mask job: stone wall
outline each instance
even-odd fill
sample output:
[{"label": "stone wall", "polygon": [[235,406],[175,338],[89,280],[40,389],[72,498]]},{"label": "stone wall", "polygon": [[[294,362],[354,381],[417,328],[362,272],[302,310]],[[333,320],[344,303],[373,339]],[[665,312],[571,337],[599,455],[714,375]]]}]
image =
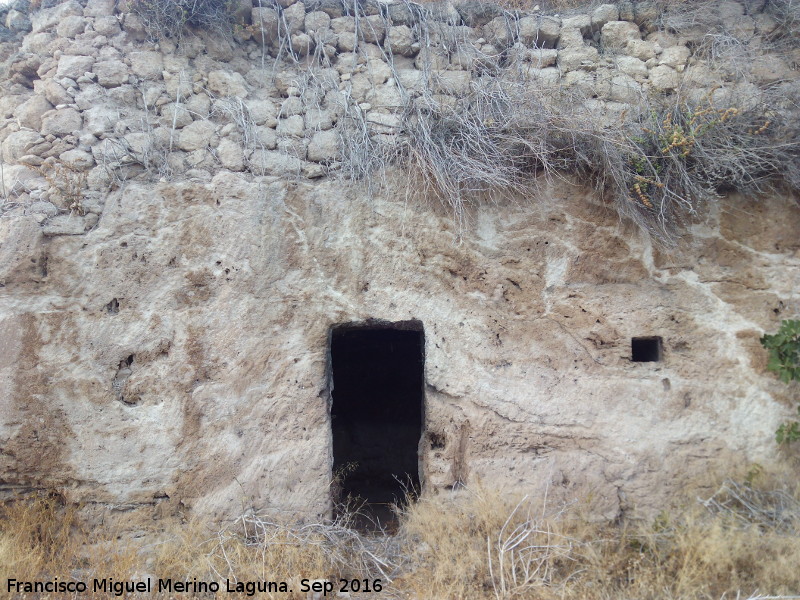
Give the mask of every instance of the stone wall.
[{"label": "stone wall", "polygon": [[[654,507],[669,493],[716,470],[776,459],[773,431],[790,412],[798,387],[783,385],[767,372],[758,337],[800,311],[800,211],[794,197],[726,198],[693,222],[685,239],[673,250],[658,248],[590,191],[568,177],[544,186],[539,199],[470,205],[460,226],[439,203],[405,199],[402,176],[373,191],[338,178],[347,169],[344,127],[356,118],[368,135],[390,142],[403,136],[400,109],[422,95],[446,105],[496,69],[515,68],[536,89],[575,90],[610,123],[648,94],[686,93],[730,101],[758,84],[791,85],[796,74],[788,57],[766,53],[754,60],[747,80],[692,55],[703,31],[660,31],[652,2],[625,2],[571,15],[512,14],[477,5],[368,4],[355,16],[335,2],[283,2],[271,8],[242,7],[243,25],[231,40],[198,32],[181,43],[148,41],[140,19],[107,0],[70,1],[31,13],[9,10],[2,33],[5,68],[0,101],[3,211],[0,227],[0,329],[3,333],[0,483],[7,490],[59,486],[79,500],[117,506],[189,507],[208,514],[231,517],[244,506],[317,515],[328,511],[331,473],[327,340],[331,325],[369,319],[420,320],[425,328],[425,433],[420,444],[420,469],[427,493],[462,483],[550,490],[567,497],[594,493],[596,513],[612,518],[629,509]],[[740,29],[754,47],[778,25],[757,6],[717,2],[719,23]],[[631,337],[656,334],[664,339],[664,359],[656,364],[630,361]]]}]

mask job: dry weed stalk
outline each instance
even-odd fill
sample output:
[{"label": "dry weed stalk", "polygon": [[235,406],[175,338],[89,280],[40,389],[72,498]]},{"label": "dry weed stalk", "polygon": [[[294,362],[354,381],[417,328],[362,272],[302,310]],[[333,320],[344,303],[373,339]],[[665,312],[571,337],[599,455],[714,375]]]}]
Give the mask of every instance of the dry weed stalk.
[{"label": "dry weed stalk", "polygon": [[[560,572],[553,566],[560,563],[575,562],[574,554],[575,546],[581,544],[580,540],[559,533],[553,530],[552,521],[561,519],[569,507],[567,504],[554,514],[547,514],[545,497],[540,514],[534,516],[528,496],[524,496],[513,509],[500,529],[494,541],[491,536],[487,536],[487,547],[488,567],[494,593],[497,600],[525,595],[538,587],[552,585],[559,578]],[[519,519],[524,509],[524,517]]]},{"label": "dry weed stalk", "polygon": [[712,496],[704,500],[698,499],[698,502],[713,514],[728,516],[742,526],[749,527],[756,524],[759,528],[792,534],[796,534],[800,525],[800,501],[785,489],[760,490],[748,484],[739,483],[731,479],[726,479]]},{"label": "dry weed stalk", "polygon": [[72,214],[84,215],[83,200],[87,187],[87,175],[86,171],[71,166],[57,159],[46,159],[42,167],[34,167],[34,170],[40,174],[46,180],[50,187],[51,198],[54,204],[59,204],[61,209]]},{"label": "dry weed stalk", "polygon": [[140,17],[153,40],[168,38],[180,43],[189,26],[202,30],[209,31],[226,39],[231,39],[234,31],[234,17],[233,4],[225,0],[132,0],[130,7],[132,11]]}]

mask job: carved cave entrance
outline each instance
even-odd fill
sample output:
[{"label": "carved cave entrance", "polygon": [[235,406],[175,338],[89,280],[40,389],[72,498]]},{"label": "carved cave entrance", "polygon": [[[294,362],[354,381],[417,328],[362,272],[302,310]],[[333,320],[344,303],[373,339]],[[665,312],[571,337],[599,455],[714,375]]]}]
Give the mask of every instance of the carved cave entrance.
[{"label": "carved cave entrance", "polygon": [[331,416],[333,452],[334,501],[341,502],[365,503],[362,509],[369,517],[384,522],[391,517],[390,504],[403,502],[406,492],[417,494],[420,484],[418,446],[422,432],[423,412],[424,331],[420,321],[406,321],[396,323],[372,322],[334,326],[331,332],[330,351],[332,386]]}]

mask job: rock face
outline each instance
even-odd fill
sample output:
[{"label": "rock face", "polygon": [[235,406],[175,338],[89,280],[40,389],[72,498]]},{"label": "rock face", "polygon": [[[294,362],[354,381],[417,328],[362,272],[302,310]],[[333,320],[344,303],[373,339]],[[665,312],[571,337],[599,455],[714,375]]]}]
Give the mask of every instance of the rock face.
[{"label": "rock face", "polygon": [[[620,115],[646,94],[667,94],[707,72],[715,93],[741,91],[734,80],[691,55],[689,42],[655,31],[634,2],[635,23],[615,4],[564,19],[528,15],[515,24],[491,12],[443,10],[423,45],[412,15],[391,4],[389,23],[376,13],[358,22],[339,11],[308,12],[300,2],[252,10],[257,32],[242,33],[235,43],[190,36],[181,50],[146,42],[135,16],[116,14],[113,1],[71,2],[7,20],[24,52],[2,52],[10,63],[0,103],[4,206],[0,226],[0,476],[5,490],[58,486],[76,500],[146,508],[163,503],[226,519],[247,507],[317,517],[331,510],[332,452],[330,336],[333,326],[355,323],[414,324],[424,331],[424,413],[418,448],[419,477],[425,493],[474,484],[542,490],[567,499],[593,492],[595,514],[613,519],[628,510],[659,507],[665,495],[718,469],[777,459],[773,431],[790,413],[797,387],[786,387],[767,372],[759,337],[800,312],[800,210],[795,199],[776,195],[755,202],[735,195],[705,207],[678,248],[666,253],[577,181],[546,185],[535,199],[469,204],[461,225],[436,201],[405,199],[404,174],[390,170],[384,187],[376,191],[336,175],[347,153],[345,128],[357,123],[366,138],[395,139],[404,134],[397,107],[430,86],[441,104],[468,93],[476,79],[499,67],[489,57],[507,51],[522,57],[530,86],[567,86]],[[275,63],[291,39],[296,57],[314,48],[331,63],[313,72],[291,61]],[[632,361],[633,338],[661,339],[657,362]],[[455,38],[464,42],[457,57],[440,49]],[[384,62],[394,44],[394,69]]]}]

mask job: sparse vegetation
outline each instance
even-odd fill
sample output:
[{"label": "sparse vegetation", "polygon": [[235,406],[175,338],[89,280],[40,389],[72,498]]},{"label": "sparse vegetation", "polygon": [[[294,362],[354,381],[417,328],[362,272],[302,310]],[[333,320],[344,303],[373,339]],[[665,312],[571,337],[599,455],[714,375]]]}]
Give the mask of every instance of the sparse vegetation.
[{"label": "sparse vegetation", "polygon": [[708,97],[697,106],[681,98],[645,101],[613,129],[603,117],[563,92],[550,97],[528,84],[491,78],[474,83],[471,93],[448,106],[428,95],[409,101],[401,119],[406,136],[376,143],[373,136],[361,135],[346,146],[352,171],[366,179],[374,176],[378,156],[388,164],[399,164],[416,179],[409,187],[448,202],[460,222],[467,202],[500,194],[528,196],[539,178],[565,177],[571,173],[578,174],[616,204],[618,211],[652,234],[656,240],[669,244],[682,221],[705,212],[705,204],[719,200],[724,192],[735,190],[754,195],[772,190],[779,172],[785,181],[800,182],[800,145],[793,136],[793,125],[773,103],[774,99],[766,90],[743,109],[735,106],[717,107]]},{"label": "sparse vegetation", "polygon": [[[279,14],[274,32],[268,35],[262,22],[239,29],[262,43],[262,66],[271,63],[274,72],[302,64],[296,81],[305,110],[336,110],[343,161],[328,161],[319,169],[372,185],[383,185],[394,166],[404,170],[407,193],[438,198],[451,208],[456,221],[462,222],[469,204],[502,196],[531,198],[542,181],[573,176],[592,185],[626,216],[663,245],[675,245],[682,225],[707,213],[707,205],[735,190],[752,196],[772,191],[779,184],[800,190],[800,132],[797,89],[781,82],[753,85],[748,71],[755,56],[767,50],[780,54],[794,37],[800,11],[795,0],[773,0],[763,9],[777,24],[764,45],[751,45],[752,32],[728,31],[713,3],[667,0],[656,3],[662,12],[657,23],[668,32],[689,37],[694,57],[742,88],[712,87],[699,100],[688,88],[669,94],[645,92],[619,115],[603,114],[605,104],[578,87],[547,86],[530,74],[531,59],[510,34],[508,45],[485,52],[459,29],[436,20],[430,5],[408,3],[414,37],[423,48],[414,61],[422,76],[418,84],[403,85],[390,47],[369,45],[389,68],[397,88],[396,125],[375,122],[361,103],[339,90],[341,82],[325,73],[332,65],[329,42],[313,37],[306,57],[295,49],[279,4],[270,4]],[[141,17],[152,37],[180,40],[188,29],[208,31],[230,38],[235,30],[237,4],[232,0],[131,0],[128,7]],[[236,124],[248,168],[254,175],[267,172],[244,102],[222,98],[216,104],[213,116]],[[167,158],[172,149],[174,126],[168,144],[158,141],[133,149],[118,141],[112,153],[121,157],[111,166],[137,164],[157,177],[170,178],[174,172]],[[461,54],[470,65],[469,89],[450,90],[436,65],[436,51],[446,60]],[[590,10],[595,3],[563,0],[541,3],[540,10]],[[514,31],[521,9],[534,9],[520,0],[511,0],[500,12]],[[364,27],[358,26],[352,73],[362,68],[358,49],[368,46]],[[368,8],[361,3],[345,3],[344,12],[361,20]],[[592,83],[598,87],[615,85],[607,73]],[[302,163],[289,146],[283,150],[296,166]],[[141,129],[153,138],[149,113]]]},{"label": "sparse vegetation", "polygon": [[[447,91],[429,61],[417,59],[424,77],[422,89],[400,89],[399,124],[394,135],[376,135],[376,129],[355,105],[346,109],[340,124],[345,152],[344,171],[349,177],[371,183],[382,178],[390,164],[403,167],[410,193],[436,197],[450,206],[457,221],[462,221],[469,203],[505,195],[530,198],[540,180],[578,175],[614,203],[619,213],[650,233],[654,240],[666,245],[674,244],[684,222],[705,215],[708,203],[715,202],[733,190],[753,196],[773,191],[780,185],[800,189],[800,139],[796,114],[798,107],[797,91],[779,83],[747,87],[735,95],[728,89],[710,88],[701,99],[691,99],[691,89],[670,95],[642,94],[637,102],[615,117],[603,113],[603,106],[579,91],[543,85],[528,74],[528,65],[509,48],[507,56],[486,55],[446,28],[426,20],[420,7],[419,40],[437,39],[450,57],[464,51],[481,75],[473,75],[468,93]],[[737,62],[730,52],[723,57],[716,37],[715,61],[749,65],[747,60]],[[391,67],[392,56],[385,57]]]},{"label": "sparse vegetation", "polygon": [[179,42],[189,26],[211,32],[226,38],[230,38],[234,30],[236,4],[235,0],[131,0],[130,9],[141,18],[147,30],[153,39],[168,38]]},{"label": "sparse vegetation", "polygon": [[55,158],[47,158],[42,166],[33,169],[43,176],[50,186],[52,201],[63,211],[80,215],[84,215],[83,198],[87,187],[86,183],[87,175],[85,171],[73,167]]},{"label": "sparse vegetation", "polygon": [[[781,598],[800,592],[800,572],[795,568],[800,551],[800,490],[778,485],[760,469],[752,471],[743,484],[726,479],[714,494],[678,508],[667,506],[653,519],[605,524],[585,518],[585,505],[574,503],[556,507],[531,498],[474,489],[424,498],[403,510],[396,535],[366,535],[353,530],[347,521],[295,525],[250,515],[219,529],[197,523],[175,523],[164,530],[154,523],[136,538],[122,532],[81,526],[76,508],[53,494],[5,504],[0,515],[0,576],[27,580],[60,577],[91,581],[94,577],[128,581],[150,576],[185,580],[242,582],[286,579],[294,593],[263,593],[262,598],[306,598],[300,587],[300,579],[338,581],[338,577],[381,580],[381,597],[489,599],[536,598],[570,599],[635,597],[640,599]],[[93,594],[94,598],[113,597],[109,594]]]}]

